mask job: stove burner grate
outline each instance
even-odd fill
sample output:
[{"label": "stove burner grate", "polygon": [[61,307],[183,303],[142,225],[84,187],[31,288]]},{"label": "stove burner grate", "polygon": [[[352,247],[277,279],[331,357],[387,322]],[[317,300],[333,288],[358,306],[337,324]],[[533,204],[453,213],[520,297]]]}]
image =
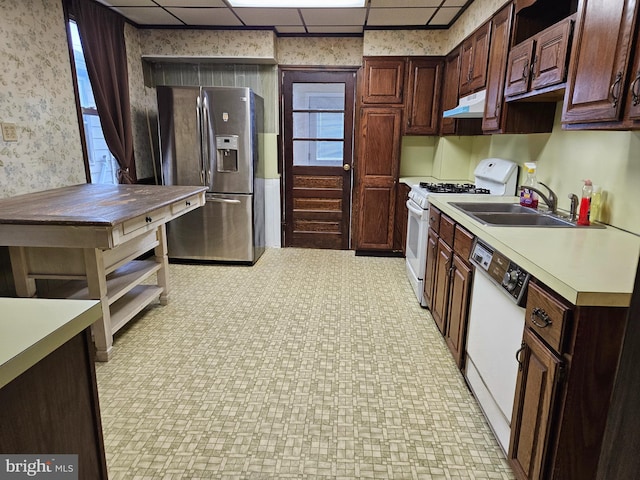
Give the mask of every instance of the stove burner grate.
[{"label": "stove burner grate", "polygon": [[420,186],[430,192],[437,193],[452,193],[487,194],[491,194],[489,189],[476,187],[474,184],[466,183],[462,184],[450,183],[436,183],[420,182]]}]

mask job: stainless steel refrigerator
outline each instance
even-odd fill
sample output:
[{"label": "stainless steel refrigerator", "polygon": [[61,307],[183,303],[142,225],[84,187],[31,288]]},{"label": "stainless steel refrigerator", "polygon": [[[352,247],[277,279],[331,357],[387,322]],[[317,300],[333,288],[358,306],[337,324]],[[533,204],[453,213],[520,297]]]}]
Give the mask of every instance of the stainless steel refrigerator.
[{"label": "stainless steel refrigerator", "polygon": [[164,185],[203,185],[208,187],[205,206],[173,220],[167,225],[168,255],[170,259],[233,262],[254,264],[263,253],[265,246],[264,207],[264,169],[259,153],[259,136],[263,131],[263,99],[247,88],[229,87],[169,87],[159,86],[157,91],[162,181]]}]

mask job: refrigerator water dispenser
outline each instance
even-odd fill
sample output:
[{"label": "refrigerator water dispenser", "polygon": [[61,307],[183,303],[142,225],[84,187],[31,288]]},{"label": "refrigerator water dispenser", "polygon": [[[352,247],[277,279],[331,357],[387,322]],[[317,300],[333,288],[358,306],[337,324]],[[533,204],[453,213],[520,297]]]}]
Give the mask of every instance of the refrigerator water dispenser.
[{"label": "refrigerator water dispenser", "polygon": [[216,136],[217,162],[217,172],[238,172],[238,135],[232,135],[230,136]]}]

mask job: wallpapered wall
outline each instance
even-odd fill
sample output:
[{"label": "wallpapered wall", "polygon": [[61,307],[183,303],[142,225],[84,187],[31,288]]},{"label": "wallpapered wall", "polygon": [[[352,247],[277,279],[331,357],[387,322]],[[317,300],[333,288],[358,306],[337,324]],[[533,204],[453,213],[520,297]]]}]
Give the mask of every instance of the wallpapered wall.
[{"label": "wallpapered wall", "polygon": [[0,0],[0,84],[0,122],[16,123],[18,142],[4,142],[0,136],[0,197],[4,197],[86,182],[70,67],[70,61],[61,2],[48,0]]}]

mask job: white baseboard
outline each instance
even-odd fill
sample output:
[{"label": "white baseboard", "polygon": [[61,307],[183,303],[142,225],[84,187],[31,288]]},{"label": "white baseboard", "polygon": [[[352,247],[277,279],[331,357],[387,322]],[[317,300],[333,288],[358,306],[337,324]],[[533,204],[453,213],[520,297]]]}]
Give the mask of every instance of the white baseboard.
[{"label": "white baseboard", "polygon": [[281,248],[281,227],[280,196],[280,179],[265,179],[265,239],[266,247],[277,248]]}]

